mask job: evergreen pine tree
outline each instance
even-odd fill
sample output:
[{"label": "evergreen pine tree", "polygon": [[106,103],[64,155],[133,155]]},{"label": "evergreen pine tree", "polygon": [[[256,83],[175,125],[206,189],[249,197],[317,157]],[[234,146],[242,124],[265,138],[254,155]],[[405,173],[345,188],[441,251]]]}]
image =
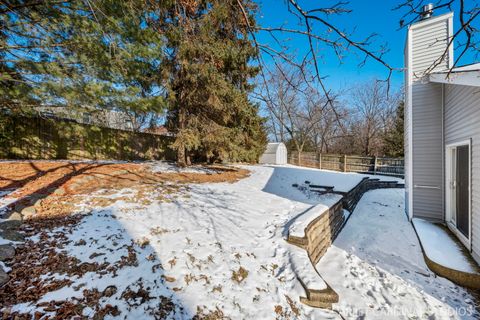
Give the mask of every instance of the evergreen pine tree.
[{"label": "evergreen pine tree", "polygon": [[[176,0],[146,1],[142,0],[56,1],[33,2],[26,0],[9,0],[0,4],[0,11],[5,13],[0,18],[0,44],[2,48],[0,70],[5,73],[0,79],[2,96],[0,107],[13,110],[16,105],[24,112],[38,105],[55,106],[59,105],[78,110],[118,109],[143,112],[161,112],[167,105],[169,125],[175,136],[173,147],[177,150],[179,163],[184,166],[193,157],[200,160],[256,161],[263,150],[266,140],[262,119],[258,114],[258,107],[247,98],[252,89],[250,81],[259,70],[250,63],[257,53],[248,36],[247,25],[237,0]],[[253,16],[255,8],[252,0],[242,0],[243,7],[248,11],[251,26],[255,24]]]},{"label": "evergreen pine tree", "polygon": [[394,157],[404,157],[404,103],[405,102],[401,101],[398,106],[396,112],[395,124],[386,134],[384,138],[384,152],[387,156]]},{"label": "evergreen pine tree", "polygon": [[21,111],[28,112],[32,106],[66,106],[73,109],[93,111],[97,109],[117,109],[147,111],[160,111],[165,105],[159,87],[162,78],[159,72],[159,67],[163,53],[163,41],[160,34],[147,26],[150,12],[146,9],[145,2],[140,0],[62,1],[43,1],[39,2],[11,0],[0,3],[0,11],[6,11],[0,17],[1,32],[0,37],[2,63],[0,67],[2,71],[1,107],[11,109],[15,106],[20,106]]},{"label": "evergreen pine tree", "polygon": [[[248,81],[257,74],[258,69],[249,64],[257,53],[248,37],[247,28],[240,8],[236,0],[218,0],[188,1],[170,2],[170,7],[166,7],[164,21],[168,21],[165,27],[168,48],[171,53],[170,59],[166,60],[166,65],[170,71],[168,98],[169,106],[169,125],[177,135],[173,146],[177,151],[178,165],[188,165],[192,157],[211,162],[219,160],[255,162],[263,150],[266,140],[262,119],[258,115],[258,107],[249,102],[248,95],[252,88]],[[243,5],[251,11],[254,7],[251,1],[243,0]],[[253,15],[249,15],[253,25]]]}]

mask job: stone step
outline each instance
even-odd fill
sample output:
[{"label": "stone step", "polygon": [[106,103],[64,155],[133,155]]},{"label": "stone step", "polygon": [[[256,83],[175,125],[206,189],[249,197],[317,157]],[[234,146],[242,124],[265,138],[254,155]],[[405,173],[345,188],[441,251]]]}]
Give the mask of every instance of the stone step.
[{"label": "stone step", "polygon": [[332,303],[338,302],[338,296],[325,281],[321,278],[311,261],[306,251],[293,246],[289,248],[292,268],[297,278],[304,290],[305,295],[299,297],[300,302],[310,306],[330,309],[332,307]]},{"label": "stone step", "polygon": [[[480,267],[471,256],[469,252],[450,230],[447,226],[418,218],[413,218],[412,223],[421,245],[424,258],[428,267],[434,272],[440,276],[444,277],[459,285],[476,290],[480,289]],[[443,250],[438,250],[440,245]]]},{"label": "stone step", "polygon": [[320,290],[314,290],[310,289],[306,290],[307,294],[307,297],[301,297],[300,300],[303,303],[309,306],[314,307],[327,309],[331,309],[333,303],[338,303],[339,297],[337,293],[327,284],[327,288]]},{"label": "stone step", "polygon": [[287,238],[287,242],[291,244],[299,247],[305,250],[306,250],[307,245],[308,243],[308,239],[305,237],[298,237],[290,235]]}]

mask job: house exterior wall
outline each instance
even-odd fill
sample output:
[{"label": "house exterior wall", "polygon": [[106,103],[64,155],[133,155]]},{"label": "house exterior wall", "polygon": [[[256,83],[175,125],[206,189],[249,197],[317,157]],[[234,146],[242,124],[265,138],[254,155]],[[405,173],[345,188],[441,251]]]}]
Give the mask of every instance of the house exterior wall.
[{"label": "house exterior wall", "polygon": [[409,28],[406,46],[406,71],[405,75],[406,89],[405,103],[406,107],[406,134],[405,145],[407,168],[406,180],[407,210],[409,217],[420,217],[432,220],[444,220],[444,187],[443,138],[442,85],[428,82],[428,74],[433,71],[448,69],[451,64],[453,52],[449,47],[449,40],[452,30],[452,14],[447,14],[415,23]]},{"label": "house exterior wall", "polygon": [[425,84],[417,83],[412,86],[412,96],[413,106],[412,110],[413,144],[412,148],[413,154],[413,165],[412,169],[413,173],[413,217],[420,217],[432,220],[444,220],[443,199],[443,169],[442,108],[442,86],[439,84]]},{"label": "house exterior wall", "polygon": [[445,108],[444,112],[445,140],[446,145],[468,140],[471,140],[471,193],[472,197],[471,202],[471,238],[473,255],[480,264],[480,87],[453,85],[449,84],[445,86]]},{"label": "house exterior wall", "polygon": [[62,119],[73,120],[83,124],[100,126],[107,128],[123,130],[133,130],[134,128],[131,119],[126,112],[111,110],[87,110],[89,109],[82,110],[70,108],[62,106],[43,106],[34,108],[42,115],[49,117],[56,117]]}]

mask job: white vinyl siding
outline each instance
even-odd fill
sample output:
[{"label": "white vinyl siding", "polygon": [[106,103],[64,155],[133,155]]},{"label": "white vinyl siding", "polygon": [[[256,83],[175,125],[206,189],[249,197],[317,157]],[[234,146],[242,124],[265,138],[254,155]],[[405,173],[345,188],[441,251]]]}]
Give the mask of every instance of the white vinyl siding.
[{"label": "white vinyl siding", "polygon": [[443,169],[442,108],[442,84],[429,84],[414,83],[412,87],[412,94],[413,108],[412,107],[413,144],[413,216],[436,220],[444,220],[443,197]]},{"label": "white vinyl siding", "polygon": [[413,216],[440,221],[444,221],[444,201],[443,192],[444,188],[443,139],[442,85],[430,83],[425,76],[427,71],[431,72],[430,68],[439,61],[443,54],[446,53],[444,59],[432,70],[436,71],[448,69],[451,57],[448,48],[448,41],[452,17],[451,13],[441,16],[435,17],[416,23],[409,28],[409,38],[407,44],[411,48],[406,52],[410,55],[407,76],[410,82],[406,91],[411,100],[411,105],[407,106],[410,111],[411,135],[410,139],[411,161],[407,164],[411,171],[411,181],[405,182],[410,186]]},{"label": "white vinyl siding", "polygon": [[471,201],[472,217],[471,225],[472,245],[472,250],[477,259],[480,257],[480,88],[471,86],[449,85],[445,85],[445,113],[444,117],[445,133],[445,144],[450,144],[471,139],[472,164],[471,181],[471,191],[472,197]]},{"label": "white vinyl siding", "polygon": [[412,32],[412,68],[414,79],[424,77],[424,72],[430,68],[433,64],[437,63],[445,52],[447,52],[443,60],[431,71],[435,71],[448,69],[449,54],[448,45],[448,19],[444,19],[433,23],[422,25],[422,21]]}]

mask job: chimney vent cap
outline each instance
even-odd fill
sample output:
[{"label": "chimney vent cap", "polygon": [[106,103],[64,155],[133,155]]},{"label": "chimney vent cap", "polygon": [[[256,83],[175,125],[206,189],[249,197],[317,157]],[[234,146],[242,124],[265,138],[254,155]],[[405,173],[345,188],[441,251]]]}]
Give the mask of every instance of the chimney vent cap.
[{"label": "chimney vent cap", "polygon": [[421,20],[425,20],[430,18],[433,14],[433,10],[434,6],[432,3],[431,3],[424,5],[422,8],[422,12],[420,13],[421,19]]}]

